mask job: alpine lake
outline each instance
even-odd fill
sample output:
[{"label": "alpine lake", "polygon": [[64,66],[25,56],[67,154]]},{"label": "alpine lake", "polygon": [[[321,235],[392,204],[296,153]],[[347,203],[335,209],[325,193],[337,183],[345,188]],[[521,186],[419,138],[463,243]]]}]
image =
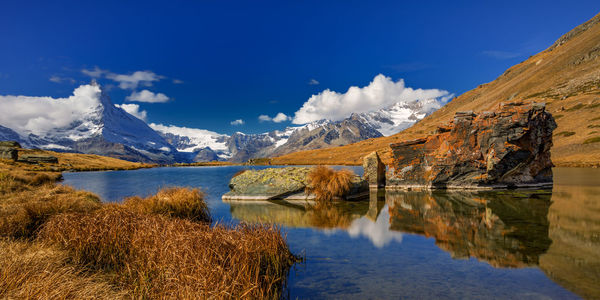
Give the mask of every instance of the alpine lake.
[{"label": "alpine lake", "polygon": [[[578,168],[554,168],[554,189],[477,192],[428,192],[404,191],[373,192],[365,201],[339,202],[325,213],[307,209],[303,203],[275,201],[222,201],[220,196],[229,191],[228,183],[231,177],[242,169],[259,169],[264,167],[227,166],[223,167],[171,167],[121,171],[64,173],[64,184],[94,192],[107,202],[117,202],[128,196],[147,196],[166,186],[196,187],[203,190],[214,221],[223,224],[235,224],[240,222],[277,224],[282,228],[292,252],[303,257],[304,261],[295,265],[289,272],[284,297],[292,299],[490,299],[600,299],[600,169]],[[348,167],[361,175],[362,167]]]}]

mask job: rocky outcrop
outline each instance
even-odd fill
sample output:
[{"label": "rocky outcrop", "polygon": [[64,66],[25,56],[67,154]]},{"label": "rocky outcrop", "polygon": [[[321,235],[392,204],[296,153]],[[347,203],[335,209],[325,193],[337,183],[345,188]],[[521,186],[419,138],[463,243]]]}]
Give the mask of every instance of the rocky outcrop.
[{"label": "rocky outcrop", "polygon": [[18,153],[17,149],[9,147],[4,147],[0,146],[0,159],[7,159],[9,160],[16,161],[18,157]]},{"label": "rocky outcrop", "polygon": [[54,164],[58,163],[58,158],[54,156],[48,155],[36,155],[31,154],[27,155],[23,155],[18,159],[21,161],[29,163],[47,163]]},{"label": "rocky outcrop", "polygon": [[385,177],[385,166],[381,160],[377,152],[373,152],[366,156],[363,161],[363,168],[364,172],[363,176],[368,183],[370,188],[375,188],[384,187],[386,182]]},{"label": "rocky outcrop", "polygon": [[[247,170],[233,177],[229,184],[230,191],[221,197],[225,200],[264,200],[277,199],[300,200],[312,199],[314,196],[305,194],[305,190],[309,184],[308,179],[308,175],[312,168],[308,167],[287,167],[283,168],[270,168],[259,170]],[[364,180],[359,176],[355,175],[352,180],[352,186],[346,198],[353,198],[368,190],[368,186]]]},{"label": "rocky outcrop", "polygon": [[0,159],[5,159],[15,161],[18,159],[18,149],[22,147],[21,146],[18,142],[14,141],[0,141]]},{"label": "rocky outcrop", "polygon": [[391,165],[388,172],[386,187],[391,188],[492,188],[537,187],[552,185],[552,163],[550,157],[550,149],[552,145],[552,133],[556,126],[554,119],[545,109],[545,105],[538,103],[527,104],[517,102],[500,104],[498,110],[476,114],[471,111],[456,113],[453,121],[449,125],[438,127],[437,134],[424,138],[390,145],[393,156]]}]

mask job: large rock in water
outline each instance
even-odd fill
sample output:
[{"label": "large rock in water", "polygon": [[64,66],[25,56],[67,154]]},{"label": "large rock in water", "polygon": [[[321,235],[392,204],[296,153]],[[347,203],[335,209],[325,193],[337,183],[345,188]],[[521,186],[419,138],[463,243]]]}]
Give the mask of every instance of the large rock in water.
[{"label": "large rock in water", "polygon": [[363,158],[363,169],[364,173],[363,177],[368,181],[369,187],[374,188],[384,187],[386,182],[385,175],[385,166],[381,160],[377,152],[373,152]]},{"label": "large rock in water", "polygon": [[[229,184],[230,192],[223,195],[223,199],[230,200],[257,200],[282,199],[291,196],[295,199],[306,199],[305,190],[308,185],[308,174],[312,168],[310,167],[286,167],[282,168],[270,168],[259,170],[248,170],[232,178]],[[352,186],[349,192],[349,197],[368,190],[368,186],[364,180],[356,174],[352,180]]]},{"label": "large rock in water", "polygon": [[545,109],[545,105],[540,103],[526,104],[517,102],[500,104],[498,111],[475,114],[471,112],[457,112],[453,121],[449,125],[438,128],[438,133],[426,138],[390,145],[393,155],[392,164],[388,172],[387,188],[504,188],[544,186],[552,185],[552,163],[550,157],[550,149],[552,145],[552,133],[556,126],[554,119]]}]

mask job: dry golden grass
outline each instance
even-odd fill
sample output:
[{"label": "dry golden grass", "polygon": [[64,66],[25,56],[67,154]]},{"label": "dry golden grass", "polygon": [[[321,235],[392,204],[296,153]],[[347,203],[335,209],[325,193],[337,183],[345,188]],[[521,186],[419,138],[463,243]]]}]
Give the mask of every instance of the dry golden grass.
[{"label": "dry golden grass", "polygon": [[344,197],[349,191],[351,187],[351,181],[354,174],[350,169],[344,169],[336,171],[329,167],[323,166],[316,166],[307,174],[308,184],[306,189],[306,193],[311,194],[315,194],[317,202],[330,202],[336,197]]},{"label": "dry golden grass", "polygon": [[[587,30],[581,32],[578,27],[569,34],[573,37],[557,47],[551,47],[510,68],[492,82],[482,84],[454,99],[439,110],[407,129],[395,135],[367,140],[345,146],[297,152],[271,159],[273,164],[329,164],[360,165],[364,156],[374,151],[379,151],[385,163],[389,163],[390,155],[389,144],[423,137],[433,132],[439,125],[449,122],[457,111],[480,111],[491,110],[501,102],[518,100],[542,102],[547,103],[547,110],[555,115],[558,127],[555,131],[552,159],[559,166],[600,166],[600,143],[584,143],[595,129],[589,126],[599,125],[600,109],[600,58],[598,48],[600,41],[600,15],[595,16]],[[565,136],[559,132],[575,132]]]},{"label": "dry golden grass", "polygon": [[232,228],[218,225],[211,228],[206,224],[129,211],[125,207],[117,205],[107,205],[103,208],[89,214],[65,214],[54,217],[45,224],[39,235],[41,241],[51,242],[67,249],[75,263],[89,266],[96,270],[114,274],[113,282],[130,290],[133,298],[148,298],[152,299],[167,298],[187,299],[196,298],[278,298],[289,267],[295,259],[288,249],[284,239],[278,229],[273,227],[251,226],[242,225]]},{"label": "dry golden grass", "polygon": [[14,162],[10,160],[0,160],[0,169],[16,169],[39,172],[44,171],[51,171],[55,172],[66,171],[89,171],[112,170],[130,170],[144,168],[148,168],[156,166],[155,164],[149,164],[132,162],[110,157],[89,154],[69,153],[56,152],[36,149],[19,149],[19,156],[26,155],[50,155],[58,158],[58,163],[41,163],[33,164],[20,161]]},{"label": "dry golden grass", "polygon": [[86,272],[81,268],[70,263],[70,259],[67,252],[51,246],[35,242],[0,239],[0,297],[4,299],[124,299],[125,293],[117,290],[105,281],[101,275]]},{"label": "dry golden grass", "polygon": [[157,214],[172,217],[186,219],[197,222],[211,222],[211,218],[209,210],[204,199],[204,194],[198,189],[174,187],[168,187],[160,190],[154,195],[144,198],[138,196],[126,198],[123,203],[128,209],[144,213]]},{"label": "dry golden grass", "polygon": [[166,188],[147,198],[131,197],[122,204],[102,204],[94,194],[54,183],[62,177],[56,172],[36,172],[0,165],[0,257],[0,298],[75,299],[94,299],[141,298],[146,299],[181,298],[186,299],[209,298],[280,298],[289,267],[297,260],[289,251],[285,240],[278,228],[242,225],[232,228],[220,225],[210,226],[210,214],[200,190],[187,188]]},{"label": "dry golden grass", "polygon": [[88,212],[99,208],[101,204],[98,196],[86,191],[76,190],[70,187],[53,183],[62,177],[60,173],[40,173],[18,170],[12,171],[0,171],[0,236],[19,238],[31,238],[39,227],[52,215],[67,212]]}]

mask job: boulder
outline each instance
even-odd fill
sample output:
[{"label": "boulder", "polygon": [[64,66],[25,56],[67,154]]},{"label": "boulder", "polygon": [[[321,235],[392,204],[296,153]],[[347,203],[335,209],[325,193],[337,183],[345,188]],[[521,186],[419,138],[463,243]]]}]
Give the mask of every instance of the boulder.
[{"label": "boulder", "polygon": [[6,147],[0,146],[0,159],[7,159],[9,160],[16,161],[18,157],[18,151],[16,148],[10,147]]},{"label": "boulder", "polygon": [[552,145],[552,133],[556,126],[554,119],[550,113],[545,110],[545,105],[537,103],[529,104],[517,102],[500,104],[496,111],[476,114],[471,111],[465,112],[457,112],[453,120],[449,125],[440,127],[435,134],[425,138],[390,145],[392,152],[392,161],[387,176],[387,188],[473,188],[478,189],[532,187],[546,187],[552,185],[552,163],[550,157],[550,149]]},{"label": "boulder", "polygon": [[310,168],[298,167],[287,167],[285,168],[271,168],[260,170],[248,170],[232,178],[229,184],[230,190],[229,195],[260,196],[264,196],[268,198],[275,198],[299,192],[303,192],[306,187],[306,176],[310,172]]},{"label": "boulder", "polygon": [[0,148],[6,147],[7,148],[21,148],[21,146],[18,142],[14,141],[0,141]]},{"label": "boulder", "polygon": [[[312,168],[310,167],[285,167],[283,168],[270,168],[259,170],[248,170],[232,178],[229,184],[230,191],[222,197],[226,200],[249,200],[288,199],[304,199],[311,198],[304,194],[305,190],[308,185],[308,174]],[[353,184],[347,198],[351,198],[364,191],[369,190],[365,180],[356,175],[352,181]]]},{"label": "boulder", "polygon": [[372,152],[363,158],[363,168],[364,172],[363,177],[368,183],[370,188],[377,188],[385,186],[385,174],[386,168],[379,156],[376,152]]},{"label": "boulder", "polygon": [[27,155],[21,155],[20,160],[25,162],[32,163],[49,163],[54,164],[58,163],[58,158],[54,156],[48,155],[36,155],[31,154]]}]

